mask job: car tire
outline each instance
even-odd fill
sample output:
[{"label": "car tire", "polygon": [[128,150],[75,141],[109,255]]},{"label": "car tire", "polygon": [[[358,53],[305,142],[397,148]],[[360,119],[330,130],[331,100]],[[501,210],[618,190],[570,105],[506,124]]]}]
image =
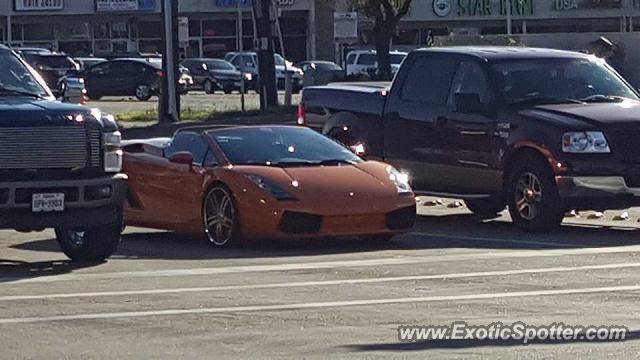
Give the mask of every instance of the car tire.
[{"label": "car tire", "polygon": [[102,95],[97,93],[89,92],[88,92],[87,96],[90,100],[95,101],[99,101],[102,97]]},{"label": "car tire", "polygon": [[226,95],[227,93],[227,95],[232,93],[233,91],[233,89],[231,88],[226,88],[223,90]]},{"label": "car tire", "polygon": [[240,241],[240,232],[236,202],[231,191],[225,185],[218,184],[211,187],[206,194],[204,198],[202,208],[204,233],[209,242],[216,247],[231,247],[237,245]]},{"label": "car tire", "polygon": [[149,85],[145,84],[139,84],[135,89],[135,96],[138,100],[143,101],[148,101],[151,97],[151,88]]},{"label": "car tire", "polygon": [[370,243],[386,243],[391,242],[395,235],[391,234],[386,234],[382,235],[371,235],[359,237],[363,240]]},{"label": "car tire", "polygon": [[121,232],[123,228],[122,215],[122,209],[117,209],[117,221],[111,224],[83,229],[71,229],[55,228],[56,239],[60,247],[66,256],[75,262],[101,262],[110,257],[117,249],[121,240]]},{"label": "car tire", "polygon": [[215,87],[212,81],[207,79],[208,80],[205,80],[203,87],[205,93],[208,94],[214,94],[215,92]]},{"label": "car tire", "polygon": [[506,194],[510,214],[513,222],[523,230],[531,232],[548,232],[558,228],[563,220],[565,213],[552,170],[547,162],[539,157],[525,156],[515,160],[517,162],[508,173],[507,187]]},{"label": "car tire", "polygon": [[503,196],[495,195],[488,198],[478,199],[470,199],[464,200],[465,204],[470,211],[479,216],[483,218],[490,218],[498,216],[499,213],[503,211],[506,206],[506,203]]}]

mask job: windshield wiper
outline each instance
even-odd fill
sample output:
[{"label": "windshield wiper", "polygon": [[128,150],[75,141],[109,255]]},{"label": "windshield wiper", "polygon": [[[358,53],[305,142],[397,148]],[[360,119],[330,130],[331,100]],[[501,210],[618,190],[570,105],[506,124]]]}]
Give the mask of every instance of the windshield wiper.
[{"label": "windshield wiper", "polygon": [[597,95],[593,95],[580,99],[581,101],[589,103],[596,103],[600,102],[604,103],[615,102],[621,102],[627,100],[627,98],[620,96],[605,95],[599,94],[595,94]]},{"label": "windshield wiper", "polygon": [[0,93],[9,94],[20,95],[32,97],[39,99],[46,99],[44,98],[46,97],[41,94],[33,93],[26,91],[21,90],[12,88],[0,87]]},{"label": "windshield wiper", "polygon": [[523,105],[546,104],[565,104],[569,103],[576,104],[582,104],[585,102],[580,100],[571,98],[564,98],[542,97],[534,97],[530,98],[527,98],[515,101],[510,103],[510,105]]}]

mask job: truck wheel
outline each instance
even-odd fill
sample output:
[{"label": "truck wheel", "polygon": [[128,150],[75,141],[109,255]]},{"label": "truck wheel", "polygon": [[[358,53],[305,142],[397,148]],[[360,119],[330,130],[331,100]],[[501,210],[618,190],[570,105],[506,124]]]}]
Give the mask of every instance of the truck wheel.
[{"label": "truck wheel", "polygon": [[506,193],[510,214],[514,223],[519,227],[529,232],[547,232],[559,227],[564,217],[564,211],[555,180],[552,172],[549,166],[543,159],[534,157],[522,157],[509,173],[507,192]]},{"label": "truck wheel", "polygon": [[495,195],[488,198],[478,199],[470,199],[464,200],[465,204],[469,210],[475,214],[480,216],[484,218],[488,218],[495,217],[502,211],[503,211],[506,205],[504,198],[501,196],[495,196]]},{"label": "truck wheel", "polygon": [[63,252],[74,262],[100,262],[111,256],[117,249],[121,239],[122,219],[120,215],[119,220],[112,224],[85,229],[84,230],[76,229],[71,230],[60,228],[55,228],[56,238]]},{"label": "truck wheel", "polygon": [[213,81],[206,79],[203,86],[204,88],[204,92],[207,94],[214,94],[215,92],[215,88],[212,82]]}]

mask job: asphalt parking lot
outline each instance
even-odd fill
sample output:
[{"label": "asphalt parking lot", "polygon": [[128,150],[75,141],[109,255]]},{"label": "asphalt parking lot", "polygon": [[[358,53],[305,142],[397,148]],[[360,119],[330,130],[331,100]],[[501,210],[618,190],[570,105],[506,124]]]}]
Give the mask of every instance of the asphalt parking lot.
[{"label": "asphalt parking lot", "polygon": [[634,331],[640,328],[640,274],[640,254],[639,209],[631,209],[628,221],[613,220],[620,212],[606,213],[603,219],[590,219],[592,212],[567,220],[559,232],[543,235],[525,234],[511,227],[506,216],[493,220],[480,220],[450,199],[439,205],[424,199],[419,207],[420,218],[413,232],[388,243],[369,243],[352,239],[250,243],[238,249],[216,250],[201,240],[139,228],[127,229],[120,252],[103,265],[71,266],[57,249],[52,232],[32,233],[0,232],[0,344],[3,359],[114,358],[187,358],[191,359],[308,358],[368,359],[443,358],[638,358],[640,348],[635,331],[626,341],[588,342],[578,340],[537,343],[525,346],[518,343],[498,341],[432,341],[406,344],[398,340],[397,329],[400,325],[448,324],[455,320],[477,324],[521,321],[529,324],[624,325]]},{"label": "asphalt parking lot", "polygon": [[[239,93],[227,94],[220,92],[213,94],[207,94],[201,91],[192,91],[185,95],[181,96],[181,107],[196,110],[208,110],[212,112],[237,111],[241,110],[241,96]],[[153,110],[158,109],[158,98],[154,96],[150,100],[145,102],[135,99],[135,97],[110,97],[102,97],[99,101],[89,101],[86,105],[93,108],[98,108],[104,112],[115,114]],[[254,110],[259,109],[259,96],[251,90],[245,97],[246,110]],[[300,95],[292,95],[292,102],[296,105],[299,101]],[[280,103],[284,103],[284,92],[280,91],[279,96]]]}]

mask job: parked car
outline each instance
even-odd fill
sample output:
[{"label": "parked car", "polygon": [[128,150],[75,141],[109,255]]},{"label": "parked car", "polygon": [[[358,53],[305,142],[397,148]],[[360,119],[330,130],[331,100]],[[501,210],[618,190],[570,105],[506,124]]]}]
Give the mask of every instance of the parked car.
[{"label": "parked car", "polygon": [[329,61],[318,61],[311,60],[298,63],[295,66],[303,71],[304,74],[303,79],[303,86],[324,85],[333,82],[345,81],[345,71],[338,65]]},{"label": "parked car", "polygon": [[[240,91],[242,78],[243,74],[230,63],[222,59],[204,58],[192,58],[183,60],[180,64],[188,69],[194,78],[195,86],[203,90],[208,94],[212,94],[218,90],[223,91],[228,94],[234,91]],[[253,76],[248,73],[245,77],[245,89],[252,87]]]},{"label": "parked car", "polygon": [[204,236],[215,246],[230,246],[244,238],[299,238],[334,236],[360,236],[380,238],[389,238],[396,234],[408,231],[414,224],[416,213],[415,199],[404,175],[385,163],[363,160],[341,145],[310,129],[291,126],[259,126],[253,127],[210,128],[189,128],[178,131],[173,138],[128,141],[125,146],[124,167],[129,177],[131,200],[124,219],[128,225],[164,229]]},{"label": "parked car", "polygon": [[73,59],[75,62],[79,64],[80,68],[81,71],[89,68],[97,64],[107,61],[108,60],[104,58],[92,57],[77,57]]},{"label": "parked car", "polygon": [[160,80],[163,75],[160,67],[143,59],[115,59],[95,65],[84,72],[83,74],[88,97],[92,100],[98,100],[104,96],[134,96],[141,101],[147,101],[154,95],[159,94],[160,84]]},{"label": "parked car", "polygon": [[[346,60],[346,73],[349,78],[373,78],[378,70],[378,65],[377,52],[374,50],[355,50],[348,53]],[[407,57],[407,52],[391,51],[390,54],[391,69],[393,77],[397,73],[403,60]]]},{"label": "parked car", "polygon": [[[179,94],[184,95],[188,94],[189,90],[194,89],[195,85],[195,82],[189,69],[184,66],[179,64],[178,67],[179,72],[178,85],[178,90]],[[156,57],[149,57],[144,59],[151,63],[152,63],[160,69],[162,68],[162,57]]]},{"label": "parked car", "polygon": [[[285,89],[285,77],[286,71],[292,72],[293,88],[293,92],[299,92],[302,87],[302,81],[303,73],[301,69],[295,67],[278,54],[274,54],[275,67],[276,71],[276,80],[277,88],[281,90]],[[239,70],[244,74],[251,74],[251,78],[256,79],[256,85],[259,81],[258,72],[258,58],[256,52],[234,52],[226,55],[224,59],[230,62]]]},{"label": "parked car", "polygon": [[79,64],[66,55],[57,53],[47,52],[43,53],[39,52],[23,52],[22,55],[23,59],[37,71],[42,76],[48,87],[58,94],[60,90],[58,86],[60,79],[66,76],[77,76],[80,68]]},{"label": "parked car", "polygon": [[110,256],[117,248],[121,238],[122,220],[122,208],[126,193],[126,176],[121,173],[122,155],[120,148],[120,137],[114,117],[80,106],[56,101],[52,93],[38,74],[13,52],[0,44],[0,85],[0,214],[0,228],[24,231],[38,231],[54,227],[57,240],[63,252],[74,261],[100,261]]},{"label": "parked car", "polygon": [[640,204],[640,149],[637,145],[640,131],[640,103],[638,94],[624,79],[602,60],[585,54],[547,49],[461,47],[424,49],[412,52],[405,61],[391,86],[330,85],[304,89],[299,122],[322,128],[324,132],[348,144],[365,144],[369,156],[381,158],[410,173],[414,189],[420,194],[443,194],[464,199],[470,210],[483,216],[493,216],[507,205],[512,219],[521,228],[532,231],[550,230],[558,226],[569,209],[599,210],[624,208]]}]

